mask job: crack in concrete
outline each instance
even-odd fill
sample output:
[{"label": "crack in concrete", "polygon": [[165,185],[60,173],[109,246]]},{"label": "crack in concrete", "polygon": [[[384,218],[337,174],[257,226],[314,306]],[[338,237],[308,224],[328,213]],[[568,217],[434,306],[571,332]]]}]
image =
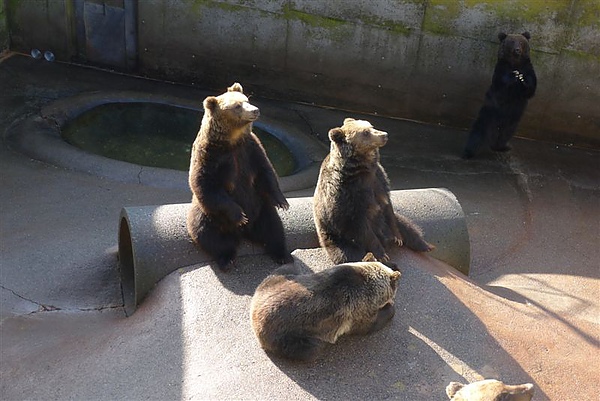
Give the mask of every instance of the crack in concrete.
[{"label": "crack in concrete", "polygon": [[0,288],[10,292],[15,296],[26,301],[38,306],[38,310],[36,311],[30,312],[33,313],[51,311],[61,310],[61,308],[51,305],[49,305],[43,304],[27,298],[19,294],[13,290],[2,285],[0,285]]},{"label": "crack in concrete", "polygon": [[106,310],[123,308],[124,305],[111,305],[95,307],[87,308],[70,308],[58,307],[53,305],[45,304],[27,298],[19,294],[13,290],[4,286],[5,285],[0,285],[0,289],[6,290],[13,294],[13,295],[38,307],[37,311],[32,311],[27,314],[31,315],[44,312],[61,311],[73,311],[82,312],[101,311]]}]

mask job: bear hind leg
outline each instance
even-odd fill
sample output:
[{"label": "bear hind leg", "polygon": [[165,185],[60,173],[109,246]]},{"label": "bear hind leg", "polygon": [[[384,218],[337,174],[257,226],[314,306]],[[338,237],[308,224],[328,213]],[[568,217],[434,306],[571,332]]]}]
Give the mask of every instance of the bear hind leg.
[{"label": "bear hind leg", "polygon": [[467,159],[473,158],[483,146],[489,143],[490,137],[496,133],[497,129],[497,120],[495,116],[496,112],[492,108],[484,106],[480,111],[478,116],[471,129],[463,153],[462,158]]},{"label": "bear hind leg", "polygon": [[508,144],[509,140],[513,137],[517,129],[518,121],[514,121],[500,127],[499,133],[497,138],[491,146],[491,149],[498,152],[505,152],[511,150],[511,146]]},{"label": "bear hind leg", "polygon": [[413,250],[419,252],[427,252],[432,250],[436,247],[425,240],[423,234],[419,227],[411,221],[402,215],[396,214],[398,232],[400,232],[404,245]]},{"label": "bear hind leg", "polygon": [[293,262],[293,259],[287,248],[285,234],[282,222],[275,208],[271,206],[265,206],[262,210],[253,226],[248,231],[249,240],[262,244],[265,248],[266,253],[278,264],[285,264]]},{"label": "bear hind leg", "polygon": [[240,242],[240,235],[234,232],[222,232],[206,215],[201,212],[193,205],[188,214],[187,222],[188,232],[192,240],[203,250],[214,259],[221,270],[226,271],[231,268],[231,263],[235,258],[237,254],[237,248]]},{"label": "bear hind leg", "polygon": [[361,261],[367,253],[364,249],[360,249],[353,245],[340,241],[333,241],[329,240],[323,247],[331,260],[334,264],[340,264],[344,263]]},{"label": "bear hind leg", "polygon": [[314,337],[293,333],[289,333],[279,338],[276,345],[276,351],[275,353],[286,358],[299,361],[314,361],[325,346],[326,342]]}]

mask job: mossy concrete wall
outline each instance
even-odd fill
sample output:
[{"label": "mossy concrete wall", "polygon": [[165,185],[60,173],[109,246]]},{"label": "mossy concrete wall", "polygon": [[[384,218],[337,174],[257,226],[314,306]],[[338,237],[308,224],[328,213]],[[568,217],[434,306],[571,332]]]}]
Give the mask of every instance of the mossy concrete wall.
[{"label": "mossy concrete wall", "polygon": [[[531,32],[532,59],[539,78],[538,92],[529,107],[517,135],[585,146],[600,147],[600,59],[600,3],[596,0],[487,0],[164,0],[158,1],[137,1],[138,73],[219,90],[238,80],[254,95],[306,102],[346,109],[468,128],[478,112],[496,60],[498,32]],[[13,47],[24,50],[45,41],[54,46],[58,59],[71,60],[75,53],[68,38],[70,0],[46,2],[8,0]],[[53,35],[26,27],[38,27],[42,22],[57,32]],[[114,5],[118,0],[76,0]]]},{"label": "mossy concrete wall", "polygon": [[0,52],[8,48],[9,40],[8,35],[8,31],[6,19],[6,13],[5,0],[0,0]]}]

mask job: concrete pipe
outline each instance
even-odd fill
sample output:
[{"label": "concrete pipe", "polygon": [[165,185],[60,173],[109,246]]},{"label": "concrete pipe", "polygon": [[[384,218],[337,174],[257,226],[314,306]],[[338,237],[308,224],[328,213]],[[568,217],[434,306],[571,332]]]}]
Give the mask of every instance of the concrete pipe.
[{"label": "concrete pipe", "polygon": [[[120,217],[118,246],[122,288],[126,315],[131,315],[138,305],[159,280],[178,268],[209,262],[211,258],[195,246],[187,233],[186,218],[190,204],[170,204],[170,205],[127,207],[122,209]],[[417,223],[423,228],[427,241],[437,246],[429,255],[447,263],[468,275],[470,256],[469,238],[463,211],[454,195],[446,189],[422,189],[414,190],[392,191],[392,201],[395,209]],[[312,211],[312,198],[289,198],[290,208],[286,211],[280,211],[286,234],[289,250],[313,248],[319,247],[314,225]],[[263,248],[244,241],[238,252],[238,256],[250,255],[263,253]]]}]

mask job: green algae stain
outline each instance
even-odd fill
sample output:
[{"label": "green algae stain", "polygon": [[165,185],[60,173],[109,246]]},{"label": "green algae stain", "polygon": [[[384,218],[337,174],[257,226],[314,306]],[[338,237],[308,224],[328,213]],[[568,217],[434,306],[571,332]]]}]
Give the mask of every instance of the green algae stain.
[{"label": "green algae stain", "polygon": [[425,17],[423,25],[423,30],[440,35],[450,35],[454,33],[455,29],[453,21],[459,17],[462,10],[461,3],[457,1],[437,0],[431,0],[428,4],[425,13]]},{"label": "green algae stain", "polygon": [[361,17],[362,22],[367,25],[378,27],[385,29],[393,33],[403,35],[408,35],[413,31],[410,27],[394,21],[376,17],[372,16],[370,17]]},{"label": "green algae stain", "polygon": [[565,48],[561,51],[564,56],[574,59],[577,59],[578,61],[593,62],[600,62],[600,55],[597,55],[586,52],[576,50],[572,49]]},{"label": "green algae stain", "polygon": [[186,0],[186,3],[190,5],[190,10],[195,14],[201,14],[202,8],[217,8],[226,11],[237,12],[242,11],[248,8],[241,5],[239,5],[208,0]]},{"label": "green algae stain", "polygon": [[333,29],[341,27],[347,24],[347,22],[343,20],[335,18],[327,17],[311,14],[294,9],[287,4],[283,9],[283,18],[290,20],[298,20],[307,25],[311,27],[321,28],[328,29]]}]

